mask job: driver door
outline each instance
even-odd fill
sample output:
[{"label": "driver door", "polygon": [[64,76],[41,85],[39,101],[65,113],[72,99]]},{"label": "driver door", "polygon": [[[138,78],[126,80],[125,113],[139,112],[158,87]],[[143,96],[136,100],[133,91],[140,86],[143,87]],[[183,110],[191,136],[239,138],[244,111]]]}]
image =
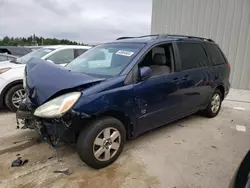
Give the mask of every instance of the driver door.
[{"label": "driver door", "polygon": [[[177,117],[179,112],[181,109],[181,95],[178,91],[179,85],[178,79],[176,79],[176,75],[174,72],[174,64],[173,51],[172,44],[167,44],[159,46],[164,49],[164,55],[166,56],[170,55],[172,57],[167,57],[165,58],[170,59],[171,63],[167,64],[171,66],[171,71],[166,73],[162,72],[156,73],[146,80],[139,81],[134,85],[134,89],[136,97],[136,106],[138,129],[139,134],[154,128],[165,124]],[[146,55],[142,63],[150,67],[150,64],[156,67],[155,62]],[[153,54],[148,56],[154,57],[154,49],[147,53],[151,53]],[[146,58],[148,62],[143,62]],[[161,68],[164,70],[164,67]],[[164,66],[162,62],[162,66]]]}]

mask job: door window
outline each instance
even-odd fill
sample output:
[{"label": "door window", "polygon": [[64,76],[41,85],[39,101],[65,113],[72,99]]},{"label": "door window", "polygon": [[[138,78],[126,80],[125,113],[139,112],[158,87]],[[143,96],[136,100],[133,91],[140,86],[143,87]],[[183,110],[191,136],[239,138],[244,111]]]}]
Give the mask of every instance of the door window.
[{"label": "door window", "polygon": [[47,60],[51,60],[52,61],[56,64],[66,64],[70,62],[74,59],[74,50],[72,49],[66,49],[59,51],[47,58]]},{"label": "door window", "polygon": [[6,61],[7,59],[7,57],[5,56],[0,55],[0,61]]},{"label": "door window", "polygon": [[164,45],[160,45],[153,48],[147,53],[142,61],[139,65],[139,69],[141,67],[149,66],[152,70],[152,76],[158,76],[168,74],[171,72],[172,68],[173,55],[172,46],[171,44],[166,44]]},{"label": "door window", "polygon": [[202,44],[200,43],[194,43],[181,42],[177,43],[177,45],[178,47],[182,70],[194,69],[195,68],[204,67],[209,66],[208,62],[208,58]]},{"label": "door window", "polygon": [[8,56],[7,59],[10,60],[15,60],[16,58]]},{"label": "door window", "polygon": [[88,50],[86,49],[76,49],[74,50],[75,54],[75,58],[79,56]]}]

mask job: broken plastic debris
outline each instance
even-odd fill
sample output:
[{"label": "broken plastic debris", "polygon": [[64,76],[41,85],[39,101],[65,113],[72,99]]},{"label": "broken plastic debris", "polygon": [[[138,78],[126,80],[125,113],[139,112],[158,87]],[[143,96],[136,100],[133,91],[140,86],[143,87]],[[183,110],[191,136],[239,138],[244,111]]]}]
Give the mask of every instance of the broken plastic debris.
[{"label": "broken plastic debris", "polygon": [[22,166],[29,161],[27,160],[29,159],[25,159],[23,162],[21,158],[22,157],[18,157],[17,159],[12,162],[11,167],[18,167]]},{"label": "broken plastic debris", "polygon": [[69,169],[65,169],[67,170],[60,170],[62,171],[58,170],[54,171],[54,173],[62,173],[68,175],[72,174],[72,171]]}]

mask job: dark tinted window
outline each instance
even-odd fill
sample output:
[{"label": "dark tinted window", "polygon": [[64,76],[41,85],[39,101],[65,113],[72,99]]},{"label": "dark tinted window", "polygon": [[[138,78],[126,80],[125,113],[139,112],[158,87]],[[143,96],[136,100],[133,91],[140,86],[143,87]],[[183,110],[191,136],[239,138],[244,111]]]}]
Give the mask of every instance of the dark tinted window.
[{"label": "dark tinted window", "polygon": [[181,43],[177,43],[177,45],[179,49],[180,58],[181,62],[182,70],[192,69],[195,68],[208,66],[208,59],[203,47],[202,44],[198,43],[189,43],[179,42]]},{"label": "dark tinted window", "polygon": [[86,49],[75,49],[75,58],[79,56],[88,50]]},{"label": "dark tinted window", "polygon": [[212,65],[217,65],[226,63],[226,62],[220,50],[216,45],[207,43],[208,44],[205,44],[207,50],[212,62]]}]

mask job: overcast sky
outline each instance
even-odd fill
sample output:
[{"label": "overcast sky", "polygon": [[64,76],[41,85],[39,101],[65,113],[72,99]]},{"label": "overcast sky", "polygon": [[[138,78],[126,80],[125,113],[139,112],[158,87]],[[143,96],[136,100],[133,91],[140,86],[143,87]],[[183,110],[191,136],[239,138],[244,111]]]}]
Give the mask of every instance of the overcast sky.
[{"label": "overcast sky", "polygon": [[0,37],[7,36],[28,36],[34,33],[39,36],[61,38],[73,40],[81,42],[89,42],[93,43],[109,41],[121,36],[134,36],[150,34],[152,4],[151,0],[0,0]]}]

